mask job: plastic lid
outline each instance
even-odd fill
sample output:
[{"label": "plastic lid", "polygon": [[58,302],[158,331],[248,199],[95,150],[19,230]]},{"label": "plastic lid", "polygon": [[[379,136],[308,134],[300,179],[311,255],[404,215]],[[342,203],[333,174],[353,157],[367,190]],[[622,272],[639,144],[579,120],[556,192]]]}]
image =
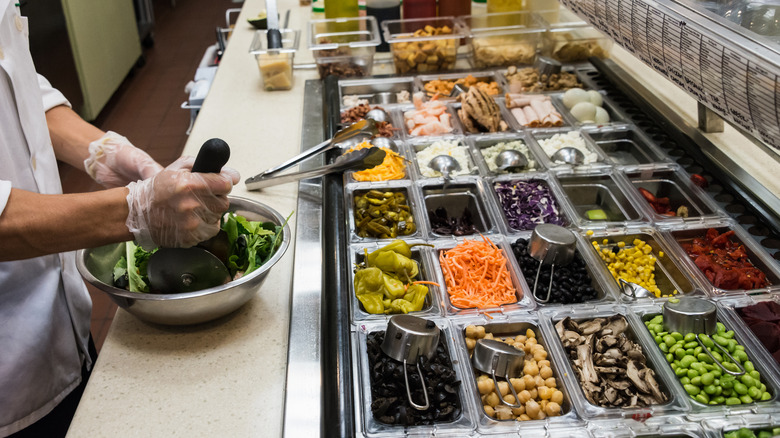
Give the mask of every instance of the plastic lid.
[{"label": "plastic lid", "polygon": [[376,18],[372,16],[361,16],[359,17],[309,20],[309,38],[308,45],[311,50],[330,50],[345,46],[353,48],[362,47],[377,47],[381,42]]}]

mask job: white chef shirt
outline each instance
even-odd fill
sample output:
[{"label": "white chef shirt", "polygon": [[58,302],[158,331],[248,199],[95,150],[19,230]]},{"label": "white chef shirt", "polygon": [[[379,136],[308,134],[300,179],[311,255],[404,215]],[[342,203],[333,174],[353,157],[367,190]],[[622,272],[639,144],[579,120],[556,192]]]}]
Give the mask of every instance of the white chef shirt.
[{"label": "white chef shirt", "polygon": [[[25,428],[47,414],[81,382],[82,363],[91,364],[87,350],[90,320],[91,300],[75,265],[75,253],[71,252],[11,262],[0,262],[0,436],[5,436]],[[69,104],[62,94],[52,88],[46,79],[36,74],[29,50],[27,21],[10,0],[0,0],[0,216],[4,211],[12,188],[48,194],[62,194],[57,165],[45,119],[45,111],[59,105]]]}]

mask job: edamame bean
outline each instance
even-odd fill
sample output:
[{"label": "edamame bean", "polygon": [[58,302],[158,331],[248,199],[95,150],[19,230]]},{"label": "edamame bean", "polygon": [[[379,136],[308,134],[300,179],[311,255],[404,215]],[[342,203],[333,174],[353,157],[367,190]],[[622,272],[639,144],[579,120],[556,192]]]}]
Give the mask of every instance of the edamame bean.
[{"label": "edamame bean", "polygon": [[670,353],[666,355],[667,362],[673,362],[674,358],[674,355]]},{"label": "edamame bean", "polygon": [[689,371],[688,369],[687,375],[689,379],[693,379],[699,376],[699,372],[694,369],[690,369]]},{"label": "edamame bean", "polygon": [[686,384],[690,384],[690,378],[686,377],[688,376],[684,376],[679,379],[681,384],[686,385]]},{"label": "edamame bean", "polygon": [[706,354],[704,353],[700,353],[697,355],[697,359],[700,361],[702,361],[709,364],[713,363],[712,359]]},{"label": "edamame bean", "polygon": [[663,339],[667,347],[670,347],[674,345],[677,341],[675,338],[670,335],[666,335]]},{"label": "edamame bean", "polygon": [[704,386],[703,391],[709,395],[715,395],[717,391],[717,389],[715,385],[709,384],[711,385],[708,385]]},{"label": "edamame bean", "polygon": [[704,334],[699,334],[699,338],[705,346],[709,348],[713,348],[714,344],[712,340],[708,335]]},{"label": "edamame bean", "polygon": [[685,349],[681,348],[675,350],[674,354],[677,359],[682,359],[687,353]]},{"label": "edamame bean", "polygon": [[691,378],[690,383],[690,384],[694,385],[698,387],[701,387],[702,385],[700,376],[698,376]]},{"label": "edamame bean", "polygon": [[688,342],[684,344],[684,348],[687,349],[695,348],[698,346],[698,342],[694,341],[692,342]]},{"label": "edamame bean", "polygon": [[675,373],[678,378],[679,377],[687,376],[687,373],[688,369],[683,367],[680,367],[675,370]]},{"label": "edamame bean", "polygon": [[708,404],[709,402],[709,398],[704,392],[698,394],[693,398],[697,401],[703,404]]},{"label": "edamame bean", "polygon": [[693,333],[688,333],[684,336],[684,340],[687,344],[688,343],[695,341],[696,341],[696,335]]},{"label": "edamame bean", "polygon": [[[714,376],[712,373],[708,372],[701,375],[701,383],[704,385],[712,385],[714,380]],[[714,388],[713,386],[713,390],[714,392]]]},{"label": "edamame bean", "polygon": [[748,388],[747,390],[747,386],[740,382],[736,382],[734,385],[734,390],[737,394],[742,395],[743,395],[747,394]]},{"label": "edamame bean", "polygon": [[693,385],[689,384],[685,384],[683,385],[685,390],[689,395],[694,396],[694,397],[700,393],[700,389],[697,387]]},{"label": "edamame bean", "polygon": [[684,339],[683,335],[681,333],[677,332],[672,332],[671,335],[676,341],[679,341]]},{"label": "edamame bean", "polygon": [[696,362],[692,364],[691,364],[690,368],[693,370],[694,370],[700,374],[704,373],[704,364],[700,362]]},{"label": "edamame bean", "polygon": [[746,361],[742,364],[745,369],[747,373],[749,373],[754,370],[756,369],[751,361]]},{"label": "edamame bean", "polygon": [[772,397],[770,393],[769,392],[765,392],[762,394],[761,401],[763,401],[770,400]]},{"label": "edamame bean", "polygon": [[696,358],[690,355],[685,355],[680,361],[680,366],[683,368],[690,368],[691,364],[695,363],[696,362]]},{"label": "edamame bean", "polygon": [[724,347],[728,346],[728,339],[727,339],[723,337],[718,334],[713,334],[711,338],[714,341],[718,344]]},{"label": "edamame bean", "polygon": [[742,403],[752,403],[753,401],[753,400],[749,395],[745,394],[745,395],[740,396],[740,401],[741,399]]},{"label": "edamame bean", "polygon": [[743,374],[745,375],[740,376],[740,380],[745,386],[750,387],[755,386],[756,384],[753,378],[748,374]]},{"label": "edamame bean", "polygon": [[759,388],[755,387],[750,387],[748,390],[748,395],[752,398],[757,400],[761,400],[762,392]]},{"label": "edamame bean", "polygon": [[739,398],[735,397],[730,397],[725,400],[725,404],[728,405],[734,405],[741,404],[741,400]]},{"label": "edamame bean", "polygon": [[732,330],[728,330],[722,335],[727,339],[733,339],[735,335],[735,332]]},{"label": "edamame bean", "polygon": [[748,374],[753,378],[760,381],[760,375],[758,371],[754,369],[754,370],[749,372]]}]

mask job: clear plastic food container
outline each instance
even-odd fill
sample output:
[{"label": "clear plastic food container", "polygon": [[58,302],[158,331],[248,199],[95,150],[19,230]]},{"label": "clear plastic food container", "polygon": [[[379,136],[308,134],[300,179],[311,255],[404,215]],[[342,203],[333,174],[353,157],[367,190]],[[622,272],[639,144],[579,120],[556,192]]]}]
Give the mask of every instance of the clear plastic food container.
[{"label": "clear plastic food container", "polygon": [[[478,413],[476,417],[478,431],[486,436],[496,433],[526,436],[545,436],[545,430],[549,430],[550,436],[569,436],[556,428],[579,426],[585,424],[577,415],[571,395],[572,390],[564,382],[565,370],[557,359],[550,352],[552,340],[543,331],[538,319],[528,314],[518,314],[501,321],[496,321],[484,316],[459,319],[453,326],[456,346],[461,354],[461,360],[471,372],[463,381],[468,388]],[[513,345],[516,349],[522,346],[527,361],[533,358],[533,365],[525,366],[521,375],[509,376],[524,408],[512,408],[500,402],[490,375],[473,367],[471,350],[479,339],[485,338],[505,341],[513,337]],[[496,375],[502,397],[511,404],[514,396],[505,384],[504,376]],[[529,406],[533,412],[528,414]]]},{"label": "clear plastic food container", "polygon": [[534,62],[544,29],[542,23],[531,12],[512,12],[510,13],[501,13],[465,16],[461,18],[471,31],[469,40],[471,51],[470,55],[473,65],[477,68],[483,68],[507,66],[530,65]]},{"label": "clear plastic food container", "polygon": [[467,30],[452,17],[433,17],[427,18],[383,21],[382,26],[385,38],[391,48],[396,74],[435,72],[451,70],[455,67],[460,40],[468,36]]},{"label": "clear plastic food container", "polygon": [[267,42],[267,30],[260,30],[256,31],[250,48],[250,53],[254,55],[257,61],[261,76],[264,89],[268,91],[283,90],[288,90],[292,88],[293,84],[293,61],[295,53],[298,48],[300,31],[289,29],[280,29],[282,40],[282,48],[278,49],[269,49]]},{"label": "clear plastic food container", "polygon": [[[545,310],[540,320],[547,330],[555,339],[550,352],[554,360],[560,361],[566,386],[577,389],[572,391],[573,402],[582,417],[591,420],[681,414],[688,410],[688,405],[680,392],[673,389],[673,376],[666,368],[664,359],[649,347],[640,333],[643,329],[642,325],[627,307],[618,305],[586,308],[556,309]],[[637,398],[627,398],[629,393]],[[583,345],[588,345],[588,350],[583,349]],[[620,332],[623,321],[625,326]]]},{"label": "clear plastic food container", "polygon": [[[414,394],[419,387],[420,379],[414,380],[420,368],[427,377],[426,384],[434,387],[434,393],[428,397],[436,397],[437,392],[446,393],[449,400],[445,413],[437,407],[425,411],[443,415],[447,420],[430,419],[423,421],[429,424],[390,424],[381,417],[381,412],[386,406],[401,403],[408,404],[404,381],[403,364],[396,361],[396,373],[392,374],[393,390],[399,393],[399,400],[394,401],[380,395],[389,390],[385,387],[391,379],[387,374],[382,384],[375,381],[376,376],[373,372],[379,365],[380,360],[394,361],[386,356],[379,347],[387,329],[387,321],[366,321],[358,326],[352,337],[353,366],[355,378],[355,412],[364,434],[370,437],[405,436],[456,436],[473,431],[474,427],[472,404],[469,395],[470,390],[464,380],[466,371],[459,358],[451,329],[447,320],[425,317],[428,321],[433,321],[441,330],[438,347],[433,359],[434,367],[429,366],[417,367],[412,364],[407,365],[408,378],[411,386],[410,391]],[[433,372],[439,376],[452,375],[453,371],[456,380],[444,389],[444,383],[430,380]],[[390,418],[393,410],[389,406],[384,414]],[[410,406],[409,411],[415,412]]]},{"label": "clear plastic food container", "polygon": [[541,51],[542,55],[555,59],[563,63],[570,63],[585,62],[590,57],[595,57],[603,59],[608,58],[613,42],[612,40],[593,27],[586,24],[574,24],[569,26],[562,24],[548,24],[547,30],[544,34]]},{"label": "clear plastic food container", "polygon": [[310,20],[309,25],[309,47],[316,62],[319,74],[322,79],[331,75],[342,77],[362,77],[371,76],[373,65],[373,60],[376,48],[381,43],[376,19],[372,16],[364,17]]}]

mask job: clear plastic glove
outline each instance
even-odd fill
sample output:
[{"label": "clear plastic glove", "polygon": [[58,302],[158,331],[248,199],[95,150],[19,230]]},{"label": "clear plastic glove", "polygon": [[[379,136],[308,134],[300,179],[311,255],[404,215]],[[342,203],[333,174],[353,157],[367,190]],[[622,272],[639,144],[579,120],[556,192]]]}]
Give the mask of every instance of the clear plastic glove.
[{"label": "clear plastic glove", "polygon": [[153,177],[139,182],[133,182],[128,185],[129,193],[127,197],[129,212],[126,224],[138,244],[148,251],[156,247],[191,247],[217,234],[219,230],[219,220],[229,206],[227,195],[240,178],[236,170],[225,167],[219,174],[211,173],[190,173],[195,160],[193,157],[182,157]]},{"label": "clear plastic glove", "polygon": [[131,182],[146,179],[152,177],[161,171],[163,167],[153,159],[144,151],[132,145],[127,138],[109,130],[103,137],[90,143],[89,148],[90,155],[84,162],[86,172],[97,182],[107,188],[122,187]]}]

